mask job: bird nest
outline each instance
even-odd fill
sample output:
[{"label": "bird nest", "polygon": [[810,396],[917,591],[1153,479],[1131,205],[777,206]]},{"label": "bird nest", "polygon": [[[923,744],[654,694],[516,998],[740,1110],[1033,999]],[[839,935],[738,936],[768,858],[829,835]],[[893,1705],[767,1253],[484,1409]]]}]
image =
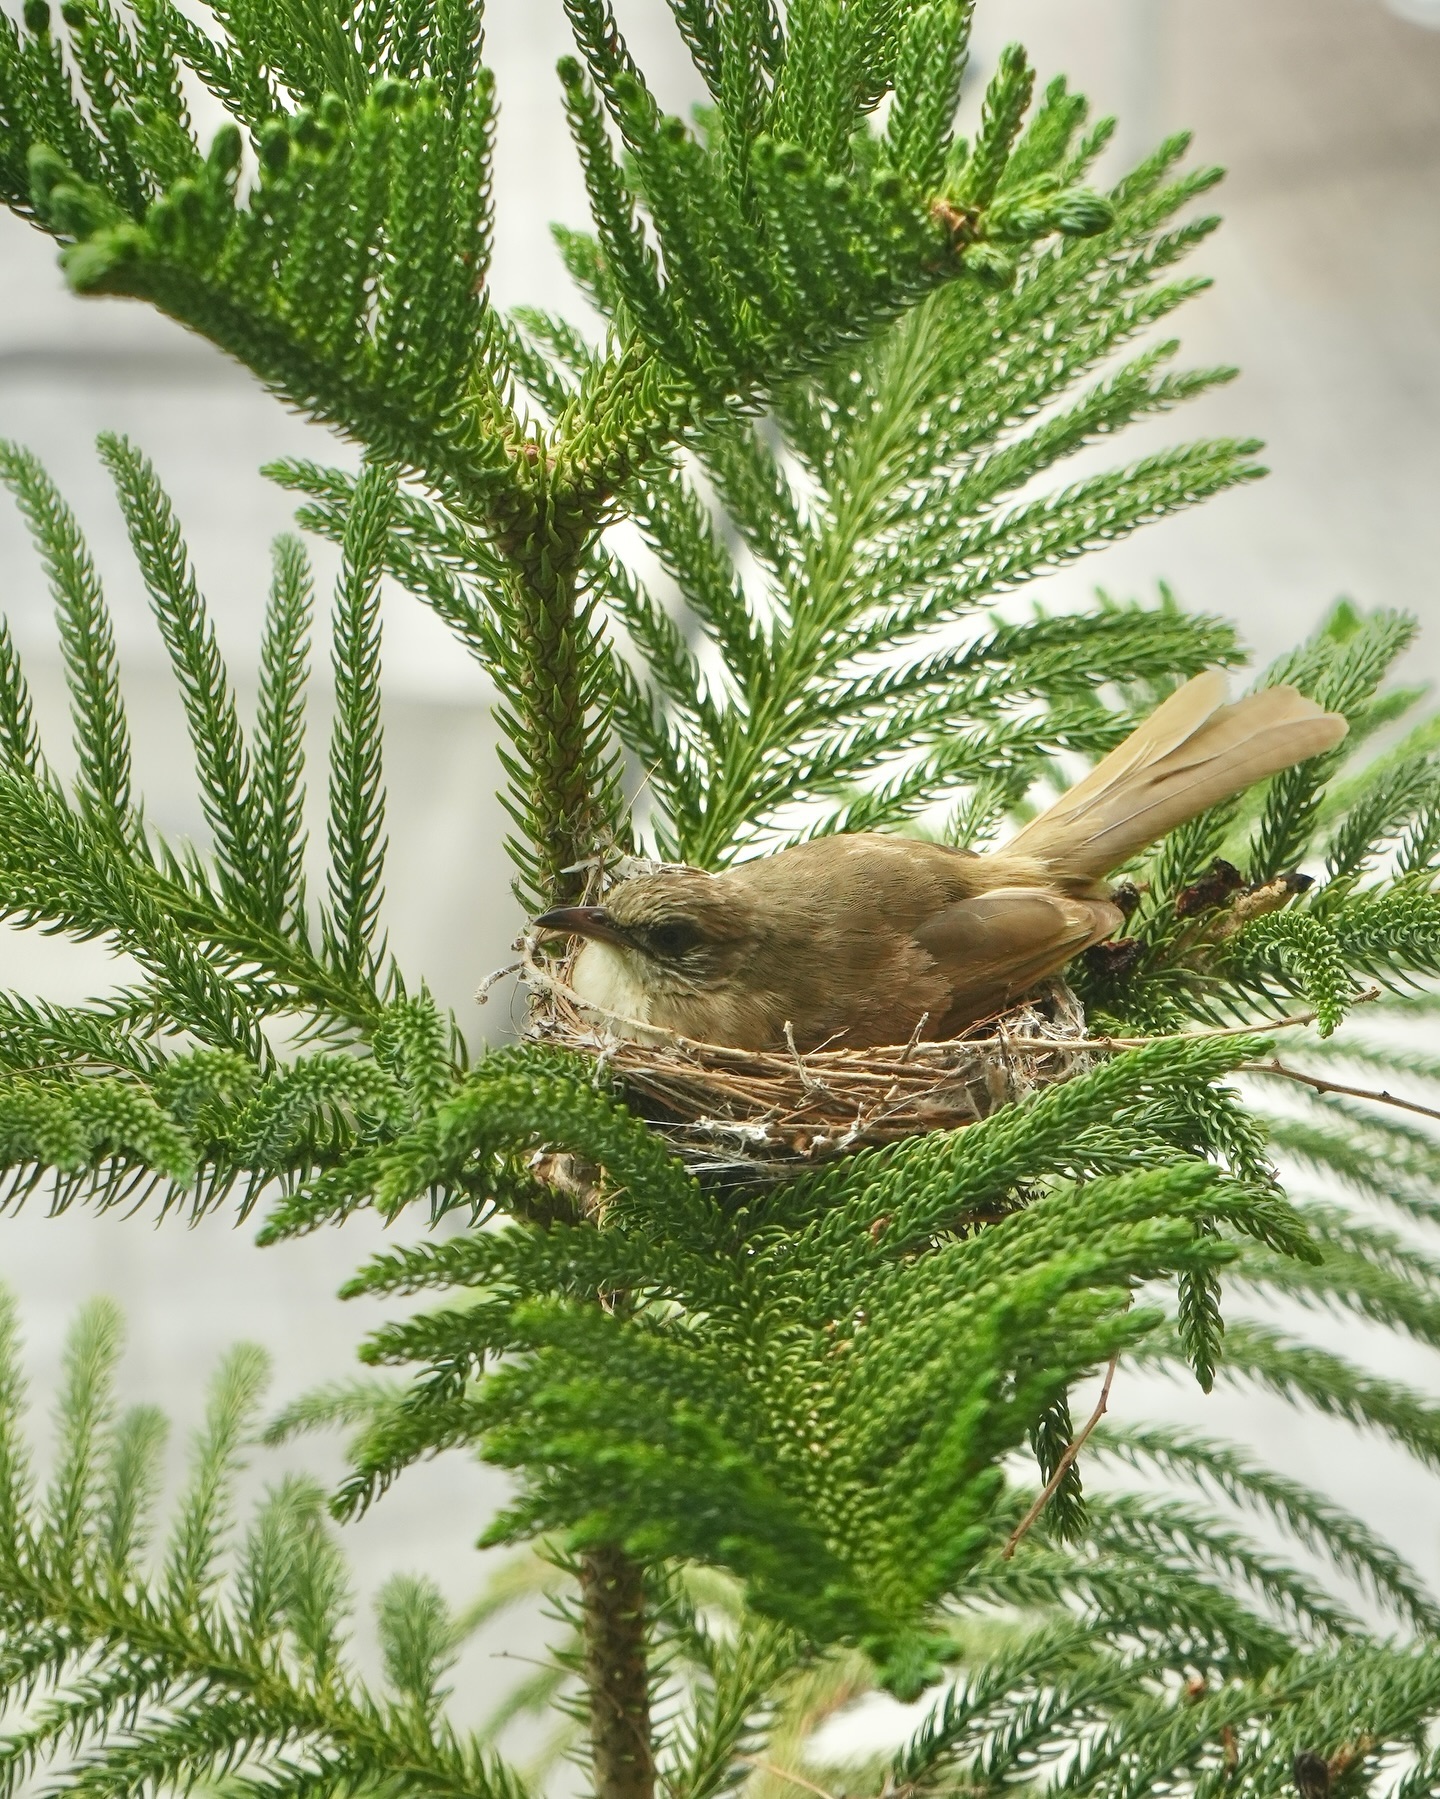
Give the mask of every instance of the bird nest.
[{"label": "bird nest", "polygon": [[864,1147],[971,1124],[1004,1105],[1094,1067],[1110,1046],[1089,1038],[1081,1005],[1066,984],[1054,978],[1028,1000],[946,1042],[913,1040],[889,1047],[754,1051],[708,1044],[599,1012],[570,991],[566,961],[541,960],[528,943],[522,969],[532,999],[526,1037],[583,1054],[623,1087],[632,1105],[698,1174],[744,1184],[793,1177],[799,1165],[822,1163]]}]

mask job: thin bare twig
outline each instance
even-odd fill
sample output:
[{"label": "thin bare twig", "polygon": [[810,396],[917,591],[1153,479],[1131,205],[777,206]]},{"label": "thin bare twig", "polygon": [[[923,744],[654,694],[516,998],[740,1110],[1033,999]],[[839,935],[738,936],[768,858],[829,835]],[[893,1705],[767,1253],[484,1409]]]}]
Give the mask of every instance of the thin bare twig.
[{"label": "thin bare twig", "polygon": [[783,1028],[785,1042],[803,1090],[807,1094],[813,1094],[826,1098],[833,1098],[828,1088],[810,1074],[799,1051],[791,1022],[787,1020]]},{"label": "thin bare twig", "polygon": [[[1154,1043],[1187,1040],[1216,1040],[1255,1035],[1264,1035],[1313,1023],[1320,1015],[1313,1009],[1304,1012],[1235,1026],[1130,1038],[1116,1037],[1091,1038],[1075,1041],[1074,1047],[1121,1049],[1142,1048]],[[1374,987],[1356,996],[1350,1004],[1357,1005],[1371,1003],[1381,996],[1380,988]]]},{"label": "thin bare twig", "polygon": [[835,1799],[828,1791],[806,1778],[757,1756],[746,1755],[735,1758],[740,1764],[752,1767],[773,1777],[806,1790],[818,1799]]},{"label": "thin bare twig", "polygon": [[477,1004],[486,1004],[492,988],[509,975],[519,972],[525,967],[524,960],[519,960],[495,969],[485,977],[477,989],[474,997]]},{"label": "thin bare twig", "polygon": [[1384,1089],[1371,1089],[1338,1082],[1292,1068],[1276,1060],[1241,1064],[1237,1073],[1266,1074],[1289,1080],[1312,1089],[1319,1094],[1330,1094],[1364,1100],[1395,1107],[1427,1118],[1440,1120],[1440,1109],[1392,1093]]},{"label": "thin bare twig", "polygon": [[1105,1413],[1118,1361],[1118,1355],[1110,1359],[1098,1401],[1088,1421],[1067,1447],[1041,1493],[1010,1537],[1002,1553],[1002,1559],[1012,1559],[1016,1549],[1050,1502],[1079,1453]]},{"label": "thin bare twig", "polygon": [[928,1010],[921,1014],[915,1026],[900,1058],[902,1064],[908,1060],[920,1041],[922,1033],[931,1016]]}]

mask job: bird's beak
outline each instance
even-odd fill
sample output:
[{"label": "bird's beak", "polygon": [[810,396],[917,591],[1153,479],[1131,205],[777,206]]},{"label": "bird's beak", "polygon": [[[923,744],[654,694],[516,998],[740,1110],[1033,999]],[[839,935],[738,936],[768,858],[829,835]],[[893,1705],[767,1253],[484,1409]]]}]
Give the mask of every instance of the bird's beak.
[{"label": "bird's beak", "polygon": [[622,933],[605,909],[599,906],[561,906],[549,910],[536,917],[533,924],[540,929],[566,935],[573,935],[618,944],[624,941]]}]

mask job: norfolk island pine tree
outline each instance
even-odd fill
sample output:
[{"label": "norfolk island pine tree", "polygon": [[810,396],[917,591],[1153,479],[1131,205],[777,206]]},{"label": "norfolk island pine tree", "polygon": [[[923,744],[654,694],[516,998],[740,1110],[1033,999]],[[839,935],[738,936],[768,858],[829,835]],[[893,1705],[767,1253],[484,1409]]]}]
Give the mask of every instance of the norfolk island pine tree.
[{"label": "norfolk island pine tree", "polygon": [[[241,1348],[220,1369],[190,1478],[162,1535],[153,1514],[163,1420],[114,1400],[119,1318],[97,1303],[75,1325],[49,1472],[32,1475],[11,1315],[0,1382],[0,1667],[9,1701],[5,1781],[42,1775],[89,1792],[521,1794],[538,1781],[495,1748],[517,1706],[577,1719],[576,1756],[604,1799],[704,1799],[750,1781],[779,1790],[813,1720],[872,1684],[933,1706],[899,1752],[823,1773],[827,1791],[916,1793],[1042,1783],[1078,1793],[1434,1791],[1440,1600],[1362,1520],[1228,1445],[1158,1425],[1099,1423],[1082,1461],[1141,1469],[1146,1492],[1082,1491],[1068,1391],[1116,1364],[1256,1385],[1440,1464],[1440,1408],[1252,1312],[1274,1294],[1435,1345],[1437,1150],[1423,1118],[1367,1085],[1440,1081],[1440,1063],[1392,1047],[1398,1013],[1426,1014],[1440,967],[1438,728],[1386,675],[1412,624],[1344,609],[1260,680],[1289,680],[1350,719],[1348,744],[1174,834],[1139,868],[1126,948],[1075,970],[1092,1029],[1118,1040],[1093,1069],[969,1127],[862,1153],[741,1199],[701,1187],[587,1063],[529,1044],[470,1060],[459,1027],[386,951],[378,588],[386,576],[436,612],[496,681],[518,893],[528,907],[573,896],[592,858],[641,847],[710,867],[816,830],[935,828],[977,847],[1191,673],[1242,659],[1229,625],[1164,603],[1023,616],[1002,598],[1045,569],[1259,473],[1250,441],[1201,441],[1068,484],[1052,464],[1229,376],[1177,368],[1165,321],[1204,281],[1185,271],[1215,178],[1172,139],[1106,193],[1089,184],[1110,129],[1012,47],[956,133],[970,9],[954,0],[668,0],[710,100],[692,121],[664,114],[602,0],[566,0],[577,51],[558,70],[593,223],[560,244],[604,331],[488,301],[494,109],[478,5],[222,0],[200,23],[167,0],[32,0],[0,33],[0,176],[9,206],[55,239],[74,290],[144,299],[227,350],[282,400],[362,447],[363,473],[289,462],[267,472],[301,497],[300,526],[337,544],[329,744],[306,738],[314,582],[299,539],[276,543],[255,719],[242,720],[177,518],[139,447],[100,441],[188,719],[210,845],[163,842],[142,815],[101,581],[61,492],[20,445],[2,463],[53,587],[79,771],[63,782],[46,759],[14,643],[0,636],[0,897],[12,922],[113,944],[139,969],[133,984],[77,1008],[9,995],[0,1012],[0,1112],[10,1196],[250,1219],[266,1242],[408,1207],[446,1228],[364,1265],[345,1292],[431,1298],[370,1337],[364,1361],[401,1372],[310,1396],[265,1428],[346,1428],[350,1472],[335,1492],[287,1478],[238,1526],[229,1495],[263,1410],[264,1355]],[[376,1608],[383,1677],[365,1682],[347,1652],[342,1525],[417,1460],[454,1448],[514,1471],[514,1500],[485,1533],[524,1556],[507,1588],[459,1618],[428,1583],[397,1577]],[[443,1681],[467,1626],[527,1585],[552,1595],[556,1658],[476,1732],[449,1721]],[[589,1208],[536,1178],[536,1150],[575,1152],[602,1172]],[[667,578],[661,596],[606,533],[634,522]],[[307,755],[328,786],[325,844],[302,835]],[[201,145],[185,97],[200,83],[228,117]],[[1285,1531],[1289,1560],[1249,1540],[1247,1510]]]}]

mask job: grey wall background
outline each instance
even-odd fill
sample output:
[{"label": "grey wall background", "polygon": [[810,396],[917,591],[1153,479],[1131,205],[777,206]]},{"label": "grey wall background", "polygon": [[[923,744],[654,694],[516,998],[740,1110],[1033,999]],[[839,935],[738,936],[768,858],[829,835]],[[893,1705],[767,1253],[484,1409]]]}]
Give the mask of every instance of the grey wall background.
[{"label": "grey wall background", "polygon": [[[981,0],[975,60],[982,73],[1009,37],[1027,43],[1043,77],[1060,70],[1122,121],[1121,151],[1133,156],[1182,123],[1196,129],[1198,154],[1233,170],[1219,197],[1229,223],[1202,255],[1217,287],[1180,318],[1190,360],[1239,363],[1245,378],[1185,413],[1133,435],[1116,455],[1205,430],[1266,438],[1269,481],[1145,532],[1047,583],[1054,600],[1094,583],[1136,593],[1167,577],[1190,604],[1235,615],[1260,657],[1294,640],[1337,595],[1416,610],[1430,629],[1411,661],[1419,677],[1440,670],[1440,410],[1440,3],[1429,0],[1073,0]],[[0,431],[40,453],[83,517],[115,605],[143,784],[155,822],[177,833],[198,827],[178,711],[92,444],[98,429],[128,431],[153,457],[176,502],[235,669],[253,664],[271,535],[289,522],[287,498],[258,479],[257,464],[282,453],[336,454],[323,434],[291,417],[213,351],[138,307],[68,297],[46,241],[9,217],[0,221]],[[275,1357],[277,1400],[351,1369],[353,1346],[373,1315],[333,1301],[335,1286],[377,1240],[370,1223],[262,1254],[222,1217],[194,1229],[76,1213],[52,1222],[35,1206],[0,1222],[0,1270],[22,1298],[37,1391],[53,1385],[64,1324],[77,1300],[100,1290],[117,1296],[130,1316],[129,1392],[165,1403],[184,1430],[199,1418],[206,1370],[240,1336],[263,1342]],[[387,610],[392,937],[404,960],[458,1006],[503,954],[518,922],[508,891],[487,691],[477,672],[418,607],[394,595]],[[561,125],[553,61],[569,45],[558,0],[491,0],[490,49],[502,92],[496,299],[569,303],[545,222],[584,220],[583,194]],[[1173,1394],[1173,1409],[1249,1436],[1298,1476],[1318,1481],[1376,1520],[1440,1583],[1440,1505],[1415,1472],[1378,1449],[1258,1402]],[[462,1597],[480,1578],[469,1546],[498,1492],[493,1477],[454,1458],[409,1476],[351,1536],[364,1591],[397,1567],[425,1568]],[[0,507],[0,595],[33,673],[52,740],[63,741],[64,706],[42,585],[13,512]],[[103,954],[0,933],[0,982],[59,998],[79,998],[115,977]],[[618,4],[636,50],[673,106],[695,89],[662,0]],[[528,1634],[488,1637],[468,1664],[475,1692],[525,1669],[495,1657],[531,1653]],[[1440,1392],[1440,1371],[1416,1351],[1377,1347],[1410,1379]],[[296,1453],[323,1473],[336,1464],[321,1444]]]}]

